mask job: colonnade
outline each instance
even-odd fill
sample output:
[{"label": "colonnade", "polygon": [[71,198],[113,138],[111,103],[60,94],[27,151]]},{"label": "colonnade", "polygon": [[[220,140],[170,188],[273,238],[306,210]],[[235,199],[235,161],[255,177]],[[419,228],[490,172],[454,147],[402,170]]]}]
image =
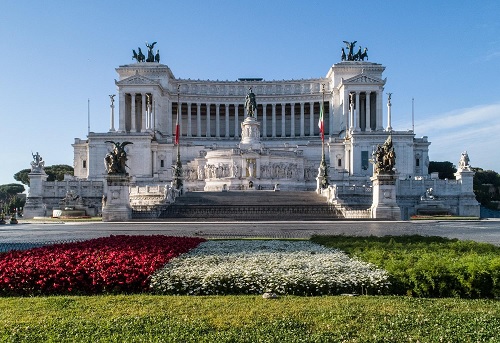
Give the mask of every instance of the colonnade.
[{"label": "colonnade", "polygon": [[[180,109],[180,131],[182,136],[191,137],[238,138],[241,134],[240,124],[244,120],[246,115],[244,106],[240,104],[228,103],[220,103],[182,102]],[[277,103],[262,103],[257,106],[257,120],[262,124],[260,129],[262,138],[297,137],[319,136],[318,122],[321,103],[317,102]],[[324,102],[325,135],[330,133],[328,121],[332,116],[332,111],[329,102]],[[171,123],[175,125],[177,113],[177,103],[173,101],[171,109]]]},{"label": "colonnade", "polygon": [[382,96],[381,91],[354,91],[346,90],[344,93],[344,113],[349,113],[349,122],[348,126],[350,131],[376,131],[383,130],[382,122],[383,124]]},{"label": "colonnade", "polygon": [[155,107],[155,101],[152,94],[143,92],[141,93],[124,93],[120,92],[119,96],[120,106],[120,113],[124,108],[124,113],[119,116],[119,126],[118,130],[124,132],[144,132],[154,128],[154,124],[156,120],[155,115],[156,114]]}]

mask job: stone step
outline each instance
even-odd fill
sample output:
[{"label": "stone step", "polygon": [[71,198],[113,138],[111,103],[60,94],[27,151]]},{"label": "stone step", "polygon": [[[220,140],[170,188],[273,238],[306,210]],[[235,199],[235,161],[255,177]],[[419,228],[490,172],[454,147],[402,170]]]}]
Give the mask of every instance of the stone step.
[{"label": "stone step", "polygon": [[267,191],[230,191],[228,192],[190,192],[186,193],[182,196],[177,198],[175,204],[194,205],[260,205],[264,204],[289,205],[303,205],[307,204],[314,205],[322,205],[326,204],[326,198],[319,195],[313,192]]},{"label": "stone step", "polygon": [[189,192],[177,198],[175,203],[162,210],[158,217],[166,219],[180,218],[184,219],[189,218],[199,220],[205,219],[216,220],[271,220],[275,221],[288,220],[329,220],[341,218],[339,211],[333,206],[327,204],[325,198],[312,192],[233,191],[229,192]]}]

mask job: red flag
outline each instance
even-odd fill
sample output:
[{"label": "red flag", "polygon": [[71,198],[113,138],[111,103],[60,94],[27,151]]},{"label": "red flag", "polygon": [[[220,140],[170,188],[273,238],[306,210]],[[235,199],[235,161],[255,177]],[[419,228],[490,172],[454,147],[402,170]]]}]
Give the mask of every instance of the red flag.
[{"label": "red flag", "polygon": [[179,143],[180,130],[179,123],[179,110],[177,110],[176,128],[175,131],[175,144],[178,145]]}]

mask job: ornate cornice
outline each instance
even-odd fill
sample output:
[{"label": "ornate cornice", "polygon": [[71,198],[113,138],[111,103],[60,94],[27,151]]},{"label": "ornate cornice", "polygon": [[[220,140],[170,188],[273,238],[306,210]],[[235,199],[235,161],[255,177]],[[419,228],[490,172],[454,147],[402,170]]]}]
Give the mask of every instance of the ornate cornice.
[{"label": "ornate cornice", "polygon": [[363,73],[358,75],[357,75],[348,79],[342,79],[341,84],[346,85],[362,84],[381,85],[385,85],[386,81],[386,79],[383,80]]},{"label": "ornate cornice", "polygon": [[139,86],[149,85],[160,86],[159,82],[141,75],[137,74],[136,75],[123,79],[119,81],[115,80],[115,84],[118,86],[129,85],[141,85]]}]

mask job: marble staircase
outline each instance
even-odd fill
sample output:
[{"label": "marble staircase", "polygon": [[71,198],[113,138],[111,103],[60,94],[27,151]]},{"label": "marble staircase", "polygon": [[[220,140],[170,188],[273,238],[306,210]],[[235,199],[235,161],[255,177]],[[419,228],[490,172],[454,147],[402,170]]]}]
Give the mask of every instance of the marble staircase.
[{"label": "marble staircase", "polygon": [[216,220],[277,221],[308,220],[332,220],[341,218],[340,212],[333,206],[326,204],[326,198],[313,192],[297,191],[256,191],[203,192],[189,192],[177,198],[176,202],[165,208],[159,214],[159,219],[171,219]]}]

